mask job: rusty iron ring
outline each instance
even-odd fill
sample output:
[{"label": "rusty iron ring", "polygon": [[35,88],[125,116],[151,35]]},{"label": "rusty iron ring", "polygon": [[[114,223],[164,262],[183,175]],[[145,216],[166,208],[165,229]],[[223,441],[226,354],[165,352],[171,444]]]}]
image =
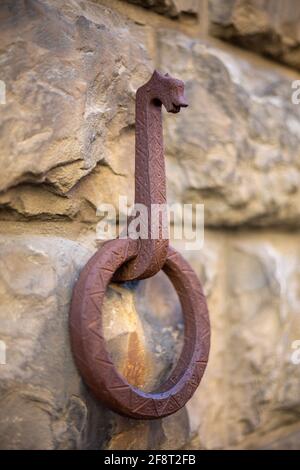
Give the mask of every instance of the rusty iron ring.
[{"label": "rusty iron ring", "polygon": [[102,307],[106,290],[116,270],[126,262],[134,258],[138,250],[138,243],[130,239],[118,239],[107,242],[90,260],[82,271],[73,293],[70,317],[70,328],[72,348],[76,363],[82,375],[96,397],[100,399],[109,407],[119,413],[132,418],[141,419],[157,419],[172,414],[184,406],[194,393],[200,382],[206,367],[208,359],[210,339],[210,330],[207,306],[200,282],[191,267],[177,251],[169,247],[166,261],[162,269],[171,281],[178,294],[182,308],[184,319],[184,345],[178,362],[168,379],[154,393],[146,393],[129,384],[117,371],[106,348],[102,325]]}]

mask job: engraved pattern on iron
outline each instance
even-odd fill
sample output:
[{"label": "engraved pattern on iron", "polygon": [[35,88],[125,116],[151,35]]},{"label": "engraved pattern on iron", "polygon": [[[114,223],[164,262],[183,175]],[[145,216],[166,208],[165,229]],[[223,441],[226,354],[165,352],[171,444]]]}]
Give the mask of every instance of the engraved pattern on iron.
[{"label": "engraved pattern on iron", "polygon": [[181,107],[186,107],[187,105],[184,95],[184,82],[171,77],[167,74],[163,75],[155,71],[149,81],[138,89],[136,95],[136,132],[135,159],[135,203],[144,204],[148,209],[148,239],[141,240],[137,257],[121,268],[114,276],[114,281],[126,281],[136,279],[144,279],[152,276],[158,272],[163,266],[167,256],[169,240],[163,239],[161,231],[158,239],[151,239],[151,204],[166,204],[166,181],[163,142],[162,119],[162,103],[168,112],[175,113],[179,112]]}]

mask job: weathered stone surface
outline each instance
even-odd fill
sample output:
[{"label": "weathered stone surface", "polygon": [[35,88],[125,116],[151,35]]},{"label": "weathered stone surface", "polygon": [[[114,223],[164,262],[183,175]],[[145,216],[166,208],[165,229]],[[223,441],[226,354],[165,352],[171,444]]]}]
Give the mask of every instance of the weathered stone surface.
[{"label": "weathered stone surface", "polygon": [[274,433],[274,438],[269,438],[265,444],[259,447],[264,450],[299,450],[300,435],[299,426],[291,426],[283,437],[278,436],[278,433]]},{"label": "weathered stone surface", "polygon": [[[6,365],[1,366],[1,378],[0,447],[6,449],[38,449],[98,447],[103,436],[97,436],[97,428],[101,428],[104,419],[103,410],[87,393],[75,369],[71,355],[68,334],[68,312],[72,285],[79,270],[89,257],[89,252],[78,244],[63,239],[34,237],[28,239],[20,237],[13,239],[1,237],[1,269],[0,290],[1,294],[0,337],[6,344],[7,352]],[[90,412],[94,413],[94,418],[88,417]]]},{"label": "weathered stone surface", "polygon": [[157,12],[164,15],[169,16],[173,18],[179,17],[182,13],[190,15],[198,16],[201,4],[201,0],[124,0],[134,4],[140,5],[148,9],[152,9]]},{"label": "weathered stone surface", "polygon": [[169,190],[169,201],[203,202],[205,206],[206,224],[213,226],[266,225],[283,224],[299,226],[300,139],[299,134],[300,107],[291,104],[291,81],[279,73],[260,68],[201,42],[167,30],[161,30],[159,42],[160,52],[160,67],[175,76],[179,76],[185,81],[187,98],[190,105],[186,112],[182,112],[176,117],[165,115],[165,139],[168,162]]},{"label": "weathered stone surface", "polygon": [[[287,232],[286,227],[299,227],[299,130],[300,108],[291,104],[291,81],[271,68],[265,69],[172,30],[153,31],[154,26],[136,24],[96,2],[42,0],[15,3],[8,13],[5,1],[1,4],[4,14],[1,26],[1,73],[7,84],[7,105],[0,105],[1,153],[0,197],[2,234],[0,244],[0,340],[7,344],[7,365],[0,364],[0,447],[4,449],[211,449],[220,448],[299,449],[300,366],[291,362],[293,340],[300,340],[300,266],[299,235]],[[133,196],[134,130],[134,100],[136,88],[148,78],[152,68],[146,48],[151,51],[161,69],[185,80],[190,107],[175,117],[163,112],[169,193],[169,202],[205,202],[206,223],[219,229],[207,233],[202,252],[186,252],[182,243],[177,245],[193,266],[203,283],[208,299],[212,328],[212,344],[208,367],[201,385],[185,409],[165,419],[152,422],[129,420],[109,411],[94,399],[83,383],[73,363],[68,336],[68,313],[72,288],[80,270],[90,256],[95,243],[96,208],[103,202],[118,205],[118,194]],[[156,388],[172,370],[182,346],[183,334],[182,316],[177,296],[162,273],[144,282],[110,286],[105,300],[104,323],[107,346],[119,371],[133,384],[148,391]],[[245,16],[233,27],[254,40],[270,38],[275,56],[282,60],[293,56],[291,63],[297,65],[298,38],[292,45],[284,38],[297,35],[293,25],[279,24],[274,38],[260,15],[255,23]],[[220,31],[233,31],[222,23],[245,8],[245,2],[223,2],[221,13],[216,9],[220,2],[211,1]],[[223,231],[222,227],[251,226],[252,232]],[[286,225],[283,229],[255,231],[254,226]],[[169,26],[171,20],[139,10],[146,18],[154,16]],[[174,6],[163,14],[170,15],[179,1],[150,3]],[[25,227],[28,233],[48,233],[38,237],[21,235]],[[264,12],[266,2],[256,3],[256,8]],[[277,18],[277,9],[265,19]],[[20,236],[8,235],[9,229]],[[79,236],[80,242],[68,241]]]},{"label": "weathered stone surface", "polygon": [[143,450],[147,449],[154,450],[172,450],[182,448],[189,438],[190,434],[188,417],[185,408],[172,415],[161,420],[149,421],[140,421],[125,419],[120,417],[116,418],[116,422],[113,435],[105,449],[112,450]]},{"label": "weathered stone surface", "polygon": [[[115,286],[109,289],[106,305],[107,310],[104,318],[107,343],[111,354],[120,372],[125,375],[130,382],[147,391],[155,390],[170,373],[178,358],[181,350],[183,338],[183,326],[181,310],[178,298],[170,282],[162,272],[144,281],[123,284],[121,288]],[[208,413],[208,418],[206,422],[206,412],[208,408],[208,400],[215,405],[216,399],[212,387],[216,380],[216,376],[211,368],[206,381],[209,386],[210,400],[206,395],[208,389],[205,384],[205,402],[201,408],[202,401],[195,399],[197,403],[194,409],[186,408],[169,417],[151,422],[137,421],[116,417],[114,432],[109,441],[106,448],[113,450],[124,449],[178,449],[188,445],[192,435],[196,434],[199,429],[199,421],[211,423],[212,412]],[[214,239],[206,245],[206,251],[201,253],[185,252],[187,257],[200,277],[211,304],[216,301],[212,293],[213,285],[217,277],[216,271],[218,260],[216,251],[217,247]],[[211,358],[218,356],[217,351],[220,346],[213,341]],[[176,247],[179,251],[184,251],[184,245],[177,242]]]},{"label": "weathered stone surface", "polygon": [[197,274],[204,288],[208,303],[211,326],[211,344],[208,365],[200,385],[186,407],[188,413],[190,429],[190,440],[186,442],[184,449],[209,449],[226,447],[226,411],[225,394],[227,377],[224,371],[224,355],[228,346],[224,332],[228,327],[227,319],[224,310],[223,286],[226,274],[226,264],[224,256],[226,246],[224,238],[216,234],[206,233],[204,247],[199,251],[185,251],[185,244],[180,243],[175,245],[187,259]]},{"label": "weathered stone surface", "polygon": [[[300,366],[292,363],[292,342],[300,337],[299,300],[299,263],[300,255],[298,239],[287,242],[274,237],[270,243],[258,238],[253,240],[249,236],[239,242],[232,242],[228,260],[228,290],[229,300],[227,305],[228,337],[228,353],[226,358],[230,393],[230,404],[227,415],[229,445],[235,445],[255,436],[259,447],[259,435],[265,435],[275,431],[282,427],[296,425],[299,433],[300,385]],[[283,442],[291,431],[282,429],[281,438]]]},{"label": "weathered stone surface", "polygon": [[[186,409],[169,418],[149,423],[126,419],[110,412],[95,401],[83,384],[74,366],[70,349],[67,326],[71,289],[81,267],[90,256],[90,252],[78,243],[47,237],[15,238],[1,237],[1,277],[0,288],[1,300],[0,339],[7,343],[7,364],[1,366],[1,405],[0,422],[1,448],[51,449],[56,448],[161,449],[188,448],[297,448],[297,436],[299,432],[300,383],[300,367],[291,362],[292,342],[300,338],[299,306],[299,245],[297,236],[284,237],[271,235],[228,237],[207,233],[204,251],[184,252],[202,281],[208,297],[213,334],[209,364],[202,383]],[[164,275],[160,274],[150,280],[110,287],[105,300],[104,323],[107,346],[119,371],[132,383],[146,390],[154,390],[171,371],[182,346],[182,320],[177,297]]]},{"label": "weathered stone surface", "polygon": [[[208,234],[203,253],[190,254],[189,259],[205,283],[208,297],[212,327],[212,346],[207,370],[201,385],[187,406],[191,431],[191,440],[185,444],[185,448],[206,449],[230,448],[269,449],[299,449],[300,365],[292,362],[293,342],[300,338],[299,295],[300,280],[299,273],[299,236],[282,236],[266,232],[260,235],[231,235],[222,237],[218,234]],[[206,266],[206,276],[199,272],[200,266]]]},{"label": "weathered stone surface", "polygon": [[209,0],[209,12],[210,30],[212,34],[247,48],[263,54],[300,70],[300,7],[299,3],[292,0],[279,1],[275,0],[233,0],[225,2],[221,0]]},{"label": "weathered stone surface", "polygon": [[[7,354],[6,365],[1,365],[0,400],[2,404],[0,415],[0,447],[4,449],[104,448],[178,448],[186,443],[190,435],[187,413],[184,409],[178,415],[152,424],[122,418],[102,407],[90,394],[84,385],[73,363],[68,333],[68,314],[72,289],[80,270],[92,253],[77,243],[54,237],[15,237],[0,237],[0,287],[1,301],[0,324],[0,339],[6,343]],[[169,374],[179,356],[182,345],[182,321],[178,298],[165,275],[161,273],[148,281],[125,284],[121,286],[113,285],[109,288],[105,301],[103,322],[107,346],[118,369],[129,382],[146,390],[154,390]],[[177,429],[175,422],[182,422],[181,426]],[[108,434],[110,428],[114,429],[113,435]],[[143,430],[143,439],[139,439]]]},{"label": "weathered stone surface", "polygon": [[[88,223],[95,223],[101,221],[101,204],[111,204],[117,212],[119,204],[119,195],[123,195],[127,196],[129,205],[133,203],[134,184],[133,175],[119,174],[114,173],[108,166],[98,165],[89,176],[79,181],[77,185],[65,194],[57,194],[47,185],[43,184],[31,185],[27,183],[23,183],[0,194],[0,210],[1,218],[5,220],[77,220]],[[132,158],[131,163],[135,160]]]},{"label": "weathered stone surface", "polygon": [[[20,28],[26,28],[20,46],[35,50],[28,55],[28,64],[15,56],[16,42],[4,54],[4,75],[9,81],[7,105],[1,105],[3,134],[3,160],[2,189],[18,184],[0,195],[1,215],[7,219],[76,219],[97,223],[96,208],[99,203],[108,202],[117,206],[117,195],[133,196],[134,132],[134,91],[150,74],[150,63],[147,58],[145,27],[137,26],[105,7],[88,3],[84,12],[76,1],[57,10],[58,0],[49,6],[43,1],[39,10],[29,3],[25,10],[18,6]],[[267,71],[173,31],[161,30],[158,35],[160,69],[185,79],[190,107],[175,117],[165,115],[165,144],[168,160],[169,201],[205,202],[206,223],[212,226],[267,225],[282,224],[299,227],[299,126],[300,108],[291,104],[291,81],[273,71]],[[32,126],[41,127],[44,122],[52,134],[46,142],[25,152],[19,145],[24,139],[22,132],[32,132]],[[57,24],[66,29],[66,43],[53,40],[53,30]],[[13,26],[9,22],[1,33],[7,46],[12,40]],[[32,96],[34,107],[29,102],[25,112],[32,117],[21,118],[20,103],[27,103],[25,96]],[[76,88],[76,80],[83,80],[87,88],[79,90],[75,98],[72,94]],[[59,95],[59,87],[70,87],[68,94]],[[93,134],[96,138],[87,146],[82,144]],[[13,121],[18,133],[7,131]],[[69,65],[72,69],[71,79],[67,80],[66,75]],[[12,112],[21,119],[12,121],[9,117]],[[46,32],[38,35],[41,22]],[[18,63],[19,75],[13,72]],[[44,86],[36,86],[42,79]],[[85,51],[86,42],[91,49]],[[74,99],[80,109],[73,106]],[[61,138],[61,132],[69,134]]]},{"label": "weathered stone surface", "polygon": [[[106,302],[106,309],[104,320],[107,344],[112,358],[122,374],[131,383],[146,391],[151,391],[157,388],[168,375],[178,359],[182,345],[183,326],[180,307],[177,295],[165,274],[161,272],[146,281],[127,283],[119,285],[115,284],[108,292]],[[155,292],[155,301],[152,300]]]},{"label": "weathered stone surface", "polygon": [[1,105],[0,135],[1,141],[0,160],[2,169],[0,179],[0,191],[23,182],[43,182],[63,195],[100,162],[110,165],[116,174],[126,168],[127,135],[133,132],[135,89],[149,77],[149,62],[145,49],[141,43],[141,28],[127,21],[116,13],[102,6],[87,2],[84,7],[77,1],[68,2],[39,0],[26,2],[16,1],[12,7],[8,2],[1,2],[1,78],[6,84],[6,104]]}]

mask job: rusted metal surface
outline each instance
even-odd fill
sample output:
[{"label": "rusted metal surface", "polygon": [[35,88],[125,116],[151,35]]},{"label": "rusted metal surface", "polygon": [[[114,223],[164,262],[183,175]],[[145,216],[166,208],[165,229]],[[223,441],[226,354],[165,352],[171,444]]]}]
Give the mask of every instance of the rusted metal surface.
[{"label": "rusted metal surface", "polygon": [[162,239],[162,230],[157,238],[153,240],[152,231],[151,204],[166,204],[166,184],[165,165],[163,147],[162,116],[162,103],[168,112],[178,113],[181,107],[186,107],[187,105],[184,95],[184,85],[182,81],[172,78],[168,74],[162,75],[155,71],[150,79],[146,84],[139,88],[136,94],[136,125],[135,168],[135,204],[144,204],[148,209],[148,239],[143,239],[140,244],[139,252],[136,258],[122,266],[114,276],[115,281],[124,281],[147,278],[152,276],[160,270],[166,260],[169,243],[168,239]]},{"label": "rusted metal surface", "polygon": [[[163,417],[174,413],[184,406],[199,385],[208,360],[210,337],[210,327],[206,302],[200,282],[191,267],[178,252],[169,246],[168,241],[161,236],[154,241],[151,237],[151,211],[148,217],[148,238],[142,240],[118,239],[107,242],[90,260],[82,271],[73,293],[70,315],[70,326],[72,349],[76,363],[84,379],[95,395],[109,407],[119,413],[136,419],[153,419]],[[102,323],[102,306],[108,284],[112,281],[121,281],[148,278],[161,269],[167,274],[178,294],[182,308],[184,319],[184,345],[178,362],[168,379],[154,392],[146,393],[129,384],[117,371],[106,349]],[[162,103],[169,112],[178,112],[182,106],[186,106],[183,82],[154,72],[152,78],[137,91],[136,110],[136,183],[135,202],[144,204],[149,208],[154,204],[166,204],[166,190],[162,135],[161,108]]]}]

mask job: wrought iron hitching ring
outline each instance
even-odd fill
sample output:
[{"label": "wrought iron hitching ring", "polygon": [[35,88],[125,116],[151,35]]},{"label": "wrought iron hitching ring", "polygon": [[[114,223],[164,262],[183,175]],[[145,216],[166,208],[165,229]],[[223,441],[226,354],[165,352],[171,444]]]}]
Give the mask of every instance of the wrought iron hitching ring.
[{"label": "wrought iron hitching ring", "polygon": [[97,398],[101,400],[109,407],[120,414],[139,419],[152,419],[159,418],[172,414],[184,406],[191,397],[199,384],[207,364],[209,348],[210,329],[206,302],[201,285],[196,275],[186,260],[173,248],[169,247],[166,261],[162,269],[171,281],[178,294],[182,308],[184,319],[184,345],[178,362],[170,376],[157,390],[152,393],[143,392],[127,382],[117,371],[106,348],[102,324],[102,311],[103,301],[107,287],[111,280],[115,271],[137,254],[137,242],[129,239],[118,239],[107,242],[90,260],[81,273],[73,294],[70,320],[72,348],[77,365],[86,382]]},{"label": "wrought iron hitching ring", "polygon": [[[161,109],[163,104],[168,112],[177,113],[181,107],[186,107],[183,82],[155,71],[149,81],[137,90],[136,101],[135,205],[142,204],[148,208],[148,217],[147,222],[148,238],[136,240],[122,238],[105,243],[84,268],[74,289],[70,315],[70,328],[73,353],[80,372],[96,396],[117,412],[133,418],[152,419],[166,416],[175,412],[185,404],[197,388],[206,367],[209,352],[210,330],[206,301],[198,278],[188,263],[173,248],[169,247],[169,240],[164,238],[161,221],[158,237],[153,237],[152,218],[151,208],[153,204],[160,206],[166,204],[166,184],[163,146]],[[184,319],[184,345],[178,362],[169,379],[165,381],[157,391],[146,393],[129,384],[116,370],[105,346],[102,324],[102,306],[107,286],[111,280],[118,282],[151,277],[161,269],[167,274],[178,294],[182,307]]]}]

